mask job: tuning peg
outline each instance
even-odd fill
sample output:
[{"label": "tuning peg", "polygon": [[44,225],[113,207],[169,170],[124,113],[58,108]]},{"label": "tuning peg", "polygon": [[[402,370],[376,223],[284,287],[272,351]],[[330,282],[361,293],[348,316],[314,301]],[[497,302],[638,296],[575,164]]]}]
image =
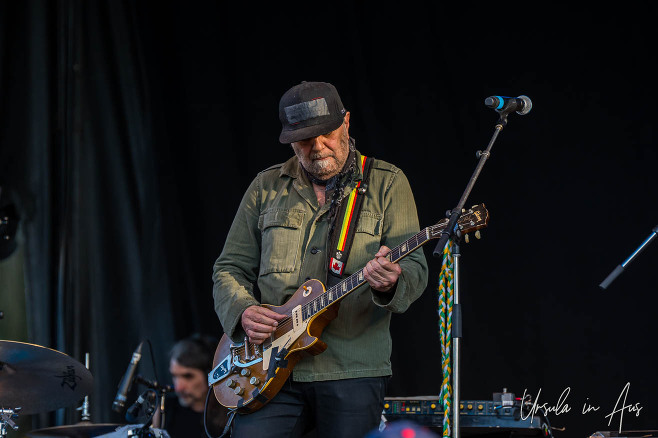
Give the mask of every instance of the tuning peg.
[{"label": "tuning peg", "polygon": [[476,240],[477,239],[481,239],[481,235],[479,230],[478,229],[475,233]]},{"label": "tuning peg", "polygon": [[468,233],[464,235],[465,242],[468,243],[469,243],[469,237]]}]

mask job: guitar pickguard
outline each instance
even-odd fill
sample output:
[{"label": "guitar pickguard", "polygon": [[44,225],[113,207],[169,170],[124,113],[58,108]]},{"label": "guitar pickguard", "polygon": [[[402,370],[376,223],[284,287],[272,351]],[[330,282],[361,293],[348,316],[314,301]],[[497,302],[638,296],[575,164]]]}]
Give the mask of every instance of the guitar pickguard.
[{"label": "guitar pickguard", "polygon": [[283,335],[272,341],[271,346],[263,350],[263,370],[267,371],[271,362],[271,355],[273,350],[277,347],[277,351],[282,351],[283,349],[287,349],[305,332],[308,325],[308,321],[304,321],[302,314],[302,306],[299,305],[292,309],[291,321],[292,319],[292,329]]}]

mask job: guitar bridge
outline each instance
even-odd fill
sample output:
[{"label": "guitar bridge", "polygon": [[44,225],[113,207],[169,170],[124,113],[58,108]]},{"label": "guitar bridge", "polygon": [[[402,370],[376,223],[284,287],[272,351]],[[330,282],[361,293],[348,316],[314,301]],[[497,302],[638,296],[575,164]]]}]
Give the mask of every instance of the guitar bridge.
[{"label": "guitar bridge", "polygon": [[245,341],[243,343],[235,345],[231,348],[232,356],[232,363],[235,367],[242,368],[248,367],[258,362],[262,361],[262,346],[253,344],[248,341],[248,337],[245,337]]},{"label": "guitar bridge", "polygon": [[[262,345],[254,345],[248,342],[247,338],[245,338],[245,343],[232,344],[230,348],[230,353],[223,359],[219,363],[208,375],[208,386],[212,386],[235,372],[239,369],[249,367],[263,360],[263,356]],[[244,357],[241,357],[240,350],[242,350]]]},{"label": "guitar bridge", "polygon": [[249,367],[257,363],[262,361],[262,358],[258,358],[254,360],[247,362],[241,362],[239,357],[234,357],[233,360],[233,365],[237,367],[242,368]]}]

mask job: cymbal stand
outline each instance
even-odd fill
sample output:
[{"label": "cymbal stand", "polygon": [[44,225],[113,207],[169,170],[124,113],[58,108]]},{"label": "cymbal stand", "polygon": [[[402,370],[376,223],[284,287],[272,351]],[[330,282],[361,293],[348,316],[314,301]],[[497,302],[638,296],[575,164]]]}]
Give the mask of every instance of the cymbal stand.
[{"label": "cymbal stand", "polygon": [[18,407],[13,409],[8,409],[0,408],[0,438],[3,438],[7,436],[7,426],[11,427],[14,430],[18,430],[18,427],[13,420],[17,418],[20,410],[23,408]]},{"label": "cymbal stand", "polygon": [[[81,421],[90,421],[89,402],[89,397],[90,396],[86,395],[83,402],[82,406],[76,409],[77,410],[81,411]],[[89,352],[85,353],[85,365],[87,369],[89,369],[90,363],[89,356]]]}]

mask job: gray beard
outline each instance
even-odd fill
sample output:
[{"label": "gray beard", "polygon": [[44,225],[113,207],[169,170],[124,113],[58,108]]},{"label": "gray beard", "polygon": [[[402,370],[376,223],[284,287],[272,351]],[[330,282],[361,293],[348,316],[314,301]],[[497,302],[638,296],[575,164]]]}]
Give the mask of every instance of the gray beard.
[{"label": "gray beard", "polygon": [[[347,152],[346,161],[342,164],[338,162],[335,155],[333,154],[328,157],[331,159],[326,162],[317,162],[312,160],[322,157],[322,154],[310,154],[308,163],[296,150],[295,153],[301,166],[313,183],[324,185],[332,178],[342,172],[349,161],[352,154],[355,150],[354,140],[345,134],[341,138],[341,145],[347,148]],[[336,174],[329,177],[332,167],[338,170]]]},{"label": "gray beard", "polygon": [[316,159],[321,157],[317,156],[315,157],[310,157],[311,161],[310,163],[305,163],[304,166],[307,171],[308,172],[317,179],[324,180],[330,173],[331,169],[340,169],[339,164],[334,156],[329,157],[329,160],[324,160],[320,162],[312,160]]}]

